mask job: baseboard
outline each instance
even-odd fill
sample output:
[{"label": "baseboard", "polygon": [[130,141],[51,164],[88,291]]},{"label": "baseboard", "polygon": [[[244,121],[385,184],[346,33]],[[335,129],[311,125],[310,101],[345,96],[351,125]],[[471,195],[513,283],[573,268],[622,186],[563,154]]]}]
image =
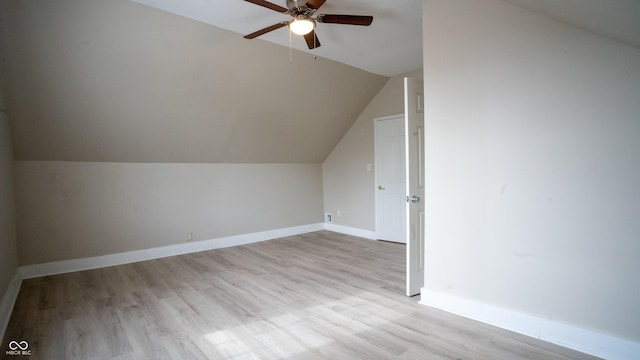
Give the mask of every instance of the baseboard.
[{"label": "baseboard", "polygon": [[367,230],[330,223],[324,223],[324,229],[326,230],[344,234],[354,236],[360,237],[373,240],[377,239],[377,234],[373,231]]},{"label": "baseboard", "polygon": [[213,239],[140,250],[93,257],[67,260],[25,266],[19,267],[19,274],[22,279],[26,279],[58,274],[125,264],[184,254],[210,250],[253,243],[310,232],[324,230],[323,223],[312,224],[252,233],[224,237]]},{"label": "baseboard", "polygon": [[619,338],[570,325],[556,322],[522,313],[470,300],[436,292],[422,288],[420,304],[425,305],[512,331],[539,339],[609,360],[619,360],[636,359],[640,351],[640,344],[632,341]]},{"label": "baseboard", "polygon": [[0,339],[3,339],[15,304],[19,291],[21,286],[22,280],[18,271],[17,270],[12,278],[0,303]]}]

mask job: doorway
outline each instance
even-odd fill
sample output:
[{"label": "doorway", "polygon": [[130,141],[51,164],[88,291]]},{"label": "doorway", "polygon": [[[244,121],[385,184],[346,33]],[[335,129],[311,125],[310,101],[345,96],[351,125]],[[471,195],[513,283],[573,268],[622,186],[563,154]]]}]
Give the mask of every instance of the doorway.
[{"label": "doorway", "polygon": [[405,114],[374,119],[375,157],[375,184],[376,188],[375,205],[376,229],[377,239],[407,244],[406,251],[406,296],[413,296],[419,294],[424,282],[425,207],[424,203],[425,189],[425,164],[423,82],[416,79],[404,78]]}]

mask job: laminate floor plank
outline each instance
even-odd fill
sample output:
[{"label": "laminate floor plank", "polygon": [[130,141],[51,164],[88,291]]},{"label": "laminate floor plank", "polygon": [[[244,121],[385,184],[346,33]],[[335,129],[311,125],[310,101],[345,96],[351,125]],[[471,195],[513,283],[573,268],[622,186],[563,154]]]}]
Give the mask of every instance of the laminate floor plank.
[{"label": "laminate floor plank", "polygon": [[404,297],[405,275],[405,245],[372,241],[326,231],[321,231],[248,245],[189,254],[124,265],[31,279],[23,281],[3,342],[26,340],[30,345],[31,359],[107,359],[112,360],[143,359],[302,359],[307,360],[336,359],[435,359],[547,360],[596,359],[584,354],[417,304],[418,297]]}]

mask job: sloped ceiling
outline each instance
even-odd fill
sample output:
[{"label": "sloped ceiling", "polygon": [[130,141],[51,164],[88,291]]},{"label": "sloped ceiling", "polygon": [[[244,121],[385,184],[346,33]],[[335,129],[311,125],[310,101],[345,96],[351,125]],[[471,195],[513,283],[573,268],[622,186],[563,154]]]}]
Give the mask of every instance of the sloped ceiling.
[{"label": "sloped ceiling", "polygon": [[[327,0],[317,13],[340,13],[370,15],[374,16],[373,24],[369,27],[328,24],[318,24],[318,34],[323,45],[319,49],[310,51],[301,39],[294,37],[292,44],[294,48],[386,76],[393,76],[422,68],[422,30],[421,7],[423,0],[390,1],[386,0]],[[640,47],[640,1],[636,0],[502,0],[517,6],[635,47]],[[275,23],[286,21],[290,17],[241,0],[131,0],[236,32],[241,36]],[[290,44],[286,27],[261,36],[259,39],[286,46]],[[277,5],[285,6],[286,0],[269,0]]]},{"label": "sloped ceiling", "polygon": [[[422,67],[422,0],[403,0],[399,1],[379,0],[327,0],[320,8],[316,14],[339,14],[370,15],[374,17],[373,23],[368,27],[333,24],[317,24],[317,33],[322,45],[314,50],[309,50],[302,38],[295,35],[290,43],[288,28],[282,28],[259,37],[258,39],[286,46],[291,45],[296,49],[357,67],[373,73],[389,76],[394,76],[418,69]],[[242,0],[132,0],[151,6],[235,32],[241,36],[283,21],[289,21],[291,17]],[[286,0],[269,0],[279,6],[286,7]]]},{"label": "sloped ceiling", "polygon": [[8,109],[17,160],[109,161],[116,162],[174,162],[321,163],[364,108],[389,78],[294,50],[291,55],[287,48],[262,41],[250,42],[234,33],[126,0],[95,1],[75,0],[18,0],[3,2],[3,65]]},{"label": "sloped ceiling", "polygon": [[[392,1],[376,0],[328,0],[320,13],[336,12],[374,15],[374,24],[368,28],[327,24],[318,30],[323,42],[314,59],[300,39],[294,39],[291,64],[286,28],[255,40],[244,40],[243,34],[282,20],[282,15],[240,0],[121,0],[99,1],[71,0],[0,0],[2,7],[2,27],[4,86],[17,160],[53,160],[151,162],[321,162],[388,78],[373,74],[394,75],[413,70],[421,64],[421,0]],[[503,0],[514,5],[635,47],[640,48],[640,2],[636,0]]]},{"label": "sloped ceiling", "polygon": [[626,44],[640,49],[640,1],[636,0],[502,0],[504,1],[562,22]]}]

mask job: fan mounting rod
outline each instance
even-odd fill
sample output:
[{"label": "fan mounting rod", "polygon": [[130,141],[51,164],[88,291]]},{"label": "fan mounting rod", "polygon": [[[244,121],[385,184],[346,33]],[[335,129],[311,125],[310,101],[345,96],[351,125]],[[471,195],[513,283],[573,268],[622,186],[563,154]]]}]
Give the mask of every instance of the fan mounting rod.
[{"label": "fan mounting rod", "polygon": [[286,3],[288,9],[301,8],[304,6],[306,6],[307,1],[305,0],[287,0]]}]

